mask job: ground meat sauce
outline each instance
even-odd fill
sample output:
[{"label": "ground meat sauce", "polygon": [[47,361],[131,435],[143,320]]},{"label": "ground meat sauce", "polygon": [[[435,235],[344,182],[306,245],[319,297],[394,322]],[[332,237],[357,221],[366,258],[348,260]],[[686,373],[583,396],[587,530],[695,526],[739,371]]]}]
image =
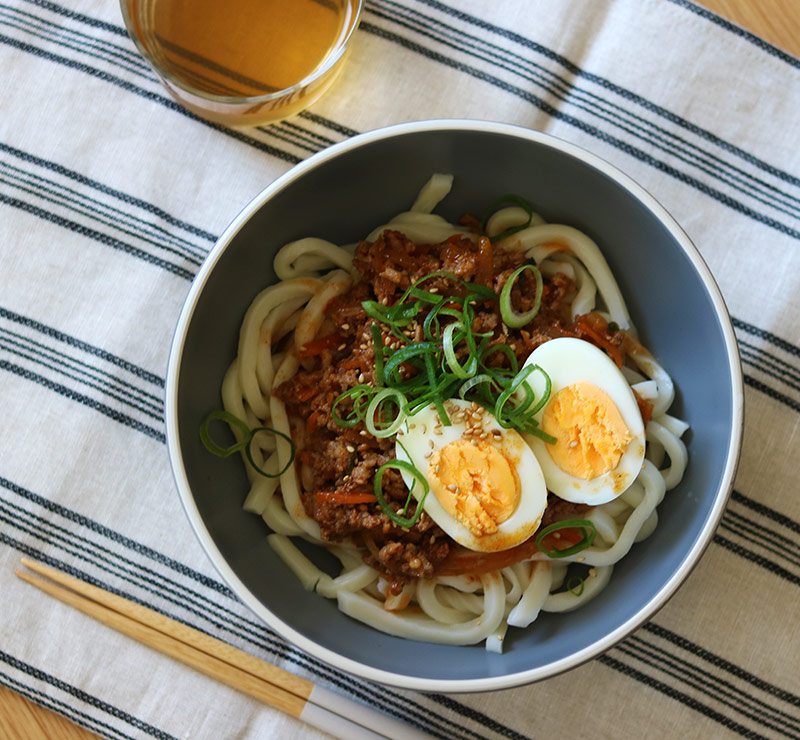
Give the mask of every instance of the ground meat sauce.
[{"label": "ground meat sauce", "polygon": [[[303,366],[295,376],[274,391],[285,404],[291,420],[303,487],[303,502],[306,512],[319,523],[323,540],[333,542],[349,537],[365,549],[365,561],[383,574],[396,594],[410,578],[431,578],[457,546],[424,512],[413,527],[403,528],[392,522],[376,503],[344,503],[327,501],[325,494],[372,493],[375,470],[394,457],[394,440],[373,438],[360,423],[347,429],[336,424],[331,415],[333,403],[341,393],[359,384],[375,382],[371,330],[374,320],[366,315],[361,301],[370,300],[393,306],[413,282],[436,271],[447,271],[463,280],[492,287],[498,295],[510,274],[526,260],[523,254],[501,250],[484,238],[476,241],[458,234],[437,245],[416,245],[399,232],[388,230],[373,242],[362,241],[355,250],[354,265],[361,277],[348,292],[329,302],[318,338],[298,352]],[[510,329],[503,324],[497,301],[484,301],[475,306],[474,332],[492,332],[491,344],[506,344],[516,355],[520,366],[534,348],[553,337],[578,336],[601,346],[619,363],[624,349],[624,334],[609,327],[601,316],[592,313],[572,321],[568,307],[576,285],[564,274],[544,277],[541,307],[536,317],[522,329]],[[530,271],[523,271],[512,291],[512,306],[522,313],[533,305],[536,287]],[[382,477],[385,499],[402,506],[409,494],[398,471],[389,468]],[[545,524],[582,513],[558,499],[545,512]],[[425,290],[445,295],[454,290],[455,282],[444,276],[425,281]],[[491,362],[509,362],[502,352],[494,352]]]}]

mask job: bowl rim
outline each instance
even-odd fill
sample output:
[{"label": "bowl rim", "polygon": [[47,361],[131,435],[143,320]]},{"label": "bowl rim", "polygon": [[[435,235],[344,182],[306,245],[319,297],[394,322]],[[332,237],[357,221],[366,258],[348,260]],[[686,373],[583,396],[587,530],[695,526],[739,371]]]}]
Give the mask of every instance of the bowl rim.
[{"label": "bowl rim", "polygon": [[[365,132],[331,146],[307,158],[270,183],[237,214],[215,243],[193,281],[180,313],[169,354],[165,388],[165,414],[167,447],[174,479],[184,508],[194,531],[211,562],[239,599],[269,626],[296,647],[338,669],[364,679],[399,688],[430,692],[461,693],[506,689],[549,678],[576,667],[608,650],[652,617],[676,591],[692,570],[711,541],[731,492],[740,456],[744,421],[744,390],[741,364],[733,327],[723,296],[708,266],[688,236],[662,205],[646,190],[618,168],[590,151],[549,134],[512,124],[455,118],[400,123]],[[628,191],[654,215],[683,250],[700,278],[711,301],[724,339],[732,389],[733,428],[725,459],[725,465],[712,507],[699,535],[677,569],[647,604],[602,638],[569,656],[534,668],[504,675],[462,679],[434,679],[404,675],[373,667],[339,654],[304,636],[274,614],[256,598],[225,561],[202,520],[192,495],[180,451],[181,443],[178,425],[177,392],[186,333],[199,299],[215,266],[234,237],[249,219],[266,201],[317,166],[350,151],[381,140],[409,134],[438,131],[478,132],[523,139],[558,150],[598,170]]]}]

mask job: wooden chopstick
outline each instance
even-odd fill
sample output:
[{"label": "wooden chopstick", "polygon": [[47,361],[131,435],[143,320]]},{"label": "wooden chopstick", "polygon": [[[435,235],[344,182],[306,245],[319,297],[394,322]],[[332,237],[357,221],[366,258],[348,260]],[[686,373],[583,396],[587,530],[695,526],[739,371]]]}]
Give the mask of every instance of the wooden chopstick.
[{"label": "wooden chopstick", "polygon": [[175,658],[201,672],[290,715],[347,740],[377,740],[427,737],[411,727],[318,686],[312,682],[259,659],[237,648],[154,611],[28,558],[22,558],[19,563],[38,575],[17,569],[16,575],[32,585],[105,624],[163,653]]}]

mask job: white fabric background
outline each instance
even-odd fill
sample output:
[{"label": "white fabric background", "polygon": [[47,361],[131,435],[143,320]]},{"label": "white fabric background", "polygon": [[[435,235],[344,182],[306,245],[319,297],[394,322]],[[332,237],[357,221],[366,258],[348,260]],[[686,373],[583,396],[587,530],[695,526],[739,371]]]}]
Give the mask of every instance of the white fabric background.
[{"label": "white fabric background", "polygon": [[[65,4],[12,0],[0,5],[0,426],[0,681],[107,737],[314,738],[323,735],[127,640],[33,591],[12,576],[20,555],[27,553],[78,571],[326,685],[399,714],[441,738],[638,737],[646,726],[649,737],[800,737],[800,507],[797,454],[800,377],[800,64],[683,0],[450,0],[369,0],[348,66],[334,90],[305,116],[274,127],[233,136],[177,111],[124,35],[116,3],[86,0]],[[217,236],[245,203],[296,161],[346,136],[396,122],[441,117],[493,119],[539,129],[584,146],[616,165],[653,193],[687,230],[716,276],[734,318],[745,370],[747,419],[742,460],[730,506],[714,542],[684,586],[651,623],[598,660],[547,682],[498,693],[445,697],[387,690],[334,674],[285,645],[226,594],[189,528],[173,485],[163,442],[163,381],[173,328],[194,271]]]}]

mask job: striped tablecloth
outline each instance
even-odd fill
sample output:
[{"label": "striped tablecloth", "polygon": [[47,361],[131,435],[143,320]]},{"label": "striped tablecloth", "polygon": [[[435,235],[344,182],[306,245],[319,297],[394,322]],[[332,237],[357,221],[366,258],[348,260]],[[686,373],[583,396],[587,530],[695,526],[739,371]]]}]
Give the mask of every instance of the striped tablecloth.
[{"label": "striped tablecloth", "polygon": [[[579,737],[800,738],[800,219],[800,63],[686,0],[368,0],[349,65],[335,91],[298,119],[241,133],[202,122],[173,104],[127,38],[113,0],[7,0],[0,4],[0,673],[0,682],[107,738],[314,738],[322,735],[105,629],[15,580],[12,570],[23,553],[78,572],[342,693],[382,708],[439,738],[470,740]],[[747,416],[743,458],[729,507],[707,553],[679,593],[644,627],[600,658],[553,680],[492,694],[428,695],[379,687],[332,670],[287,645],[236,601],[196,542],[175,493],[164,444],[163,396],[166,359],[175,321],[193,276],[221,230],[249,199],[293,164],[338,140],[391,123],[441,117],[488,118],[539,129],[586,147],[615,164],[655,195],[684,226],[714,271],[733,316],[745,372]]]}]

